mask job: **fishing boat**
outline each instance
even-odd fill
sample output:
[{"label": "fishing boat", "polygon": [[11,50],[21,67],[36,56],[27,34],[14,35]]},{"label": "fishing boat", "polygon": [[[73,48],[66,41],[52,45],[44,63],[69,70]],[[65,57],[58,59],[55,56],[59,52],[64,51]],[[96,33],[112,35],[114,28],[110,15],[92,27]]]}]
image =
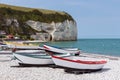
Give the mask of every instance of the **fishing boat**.
[{"label": "fishing boat", "polygon": [[0,42],[0,46],[5,46],[7,45],[2,42]]},{"label": "fishing boat", "polygon": [[46,54],[41,54],[37,55],[39,54],[35,55],[37,54],[33,54],[19,53],[13,53],[14,58],[18,61],[19,64],[23,64],[32,65],[41,65],[50,64],[54,64],[54,63],[51,58],[52,57]]},{"label": "fishing boat", "polygon": [[9,47],[5,44],[1,42],[0,43],[0,54],[9,54],[13,52],[7,48]]},{"label": "fishing boat", "polygon": [[67,68],[73,69],[88,70],[92,70],[90,71],[95,70],[101,70],[103,67],[107,62],[106,60],[95,59],[93,58],[83,57],[71,56],[70,58],[66,58],[58,56],[52,55],[52,59],[56,65],[61,66]]},{"label": "fishing boat", "polygon": [[[43,50],[17,50],[16,53],[25,53],[32,54],[36,54],[45,53],[45,51]],[[4,50],[0,50],[0,54],[12,54],[12,50],[11,49],[5,50],[7,49],[2,49]]]},{"label": "fishing boat", "polygon": [[[60,49],[69,50],[80,50],[78,48],[74,47],[65,47],[53,46],[49,45],[52,47]],[[48,44],[47,46],[49,46]]]},{"label": "fishing boat", "polygon": [[[30,65],[43,65],[54,64],[54,63],[50,55],[48,54],[34,54],[20,53],[13,53],[14,58],[16,59],[19,64]],[[58,55],[62,57],[70,57],[70,54],[66,53],[67,54],[61,54],[63,55],[57,54],[54,55]]]},{"label": "fishing boat", "polygon": [[39,49],[43,50],[44,48],[43,47],[35,46],[31,46],[27,45],[29,46],[26,46],[22,45],[24,46],[16,45],[18,46],[14,45],[8,45],[9,48],[15,48],[21,50],[25,50],[36,49],[36,50]]},{"label": "fishing boat", "polygon": [[22,41],[16,42],[18,41],[4,41],[4,43],[6,43],[9,49],[10,48],[23,49],[44,49],[44,48],[36,45],[30,44],[26,44]]},{"label": "fishing boat", "polygon": [[24,44],[21,40],[20,42],[16,41],[3,41],[5,42],[0,42],[0,54],[12,54],[12,50],[10,49],[14,49],[14,48],[18,50],[15,52],[20,53],[22,52],[23,53],[39,53],[44,52],[45,53],[44,49],[45,48],[34,45],[30,44]]},{"label": "fishing boat", "polygon": [[2,50],[1,49],[0,54],[12,54],[12,51],[10,50],[5,51],[7,50]]},{"label": "fishing boat", "polygon": [[0,50],[4,50],[8,48],[8,46],[3,44],[0,45]]},{"label": "fishing boat", "polygon": [[43,50],[18,50],[14,53],[23,53],[34,54],[38,54],[42,53],[45,54],[45,51]]},{"label": "fishing boat", "polygon": [[44,45],[42,46],[44,47],[46,51],[59,53],[70,53],[72,55],[79,55],[80,54],[80,50],[79,50],[76,48],[60,48],[52,46]]},{"label": "fishing boat", "polygon": [[47,41],[37,40],[28,41],[30,40],[26,41],[23,41],[23,43],[43,43]]}]

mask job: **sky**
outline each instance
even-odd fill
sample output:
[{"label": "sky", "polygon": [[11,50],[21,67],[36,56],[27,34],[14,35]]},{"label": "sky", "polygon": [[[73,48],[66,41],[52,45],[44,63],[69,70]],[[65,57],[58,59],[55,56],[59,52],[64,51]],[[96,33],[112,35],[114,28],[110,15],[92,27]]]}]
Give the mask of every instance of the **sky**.
[{"label": "sky", "polygon": [[78,36],[79,39],[84,38],[120,38],[120,0],[0,0],[0,4],[1,3],[12,5],[27,7],[35,8],[46,9],[54,10],[59,11],[64,11],[68,13],[73,17],[77,24]]}]

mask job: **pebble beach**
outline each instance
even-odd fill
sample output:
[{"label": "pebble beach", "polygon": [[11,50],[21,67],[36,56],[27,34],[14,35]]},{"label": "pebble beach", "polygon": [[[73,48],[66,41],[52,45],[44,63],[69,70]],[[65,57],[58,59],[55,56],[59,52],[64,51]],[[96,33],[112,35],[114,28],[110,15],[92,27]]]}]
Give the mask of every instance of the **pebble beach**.
[{"label": "pebble beach", "polygon": [[116,57],[103,55],[90,54],[84,53],[80,55],[82,56],[89,57],[100,58],[108,60],[108,63],[104,66],[102,70],[95,72],[87,73],[83,74],[79,74],[69,73],[65,72],[65,70],[61,68],[44,67],[20,67],[16,61],[15,60],[11,60],[12,56],[11,54],[4,54],[6,55],[2,54],[0,56],[0,80],[120,80],[120,69],[119,71],[120,65],[120,57]]}]

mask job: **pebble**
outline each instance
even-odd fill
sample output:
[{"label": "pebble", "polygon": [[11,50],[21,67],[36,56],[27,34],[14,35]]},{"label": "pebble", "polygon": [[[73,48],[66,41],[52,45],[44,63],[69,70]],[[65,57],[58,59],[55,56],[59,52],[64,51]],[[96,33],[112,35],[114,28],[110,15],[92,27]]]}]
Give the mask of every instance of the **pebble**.
[{"label": "pebble", "polygon": [[119,71],[120,65],[120,60],[118,59],[119,60],[114,60],[110,59],[106,65],[105,65],[101,71],[89,73],[81,74],[77,74],[69,73],[65,72],[65,70],[61,68],[44,67],[16,67],[19,66],[17,62],[15,60],[11,60],[12,55],[0,55],[0,80],[120,80],[120,69]]}]

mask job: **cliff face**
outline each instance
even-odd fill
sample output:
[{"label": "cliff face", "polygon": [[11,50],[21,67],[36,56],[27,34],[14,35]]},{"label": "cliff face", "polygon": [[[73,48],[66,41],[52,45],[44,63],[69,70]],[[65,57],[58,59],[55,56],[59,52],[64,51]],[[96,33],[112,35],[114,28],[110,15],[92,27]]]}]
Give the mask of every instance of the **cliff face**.
[{"label": "cliff face", "polygon": [[[22,11],[20,7],[15,8],[14,6],[10,7],[12,6],[4,5],[4,6],[0,4],[0,31],[5,31],[6,35],[11,34],[19,36],[20,38],[27,39],[34,39],[46,41],[54,41],[71,40],[77,40],[77,28],[76,23],[72,17],[68,14],[65,12],[49,11],[46,10],[46,11],[42,9],[43,10],[38,9],[40,10],[34,9],[30,9],[28,8],[29,11],[25,11],[23,10],[24,8],[22,6]],[[26,7],[25,10],[27,9]],[[6,6],[8,7],[5,7]]]},{"label": "cliff face", "polygon": [[40,38],[43,40],[59,41],[64,40],[76,40],[77,38],[77,30],[76,23],[73,21],[66,20],[63,22],[54,23],[56,22],[48,23],[46,23],[35,21],[30,20],[25,23],[27,24],[33,28],[34,29],[38,31],[44,31],[44,33],[39,33],[35,35],[33,35],[30,37],[37,38],[35,39]]}]

